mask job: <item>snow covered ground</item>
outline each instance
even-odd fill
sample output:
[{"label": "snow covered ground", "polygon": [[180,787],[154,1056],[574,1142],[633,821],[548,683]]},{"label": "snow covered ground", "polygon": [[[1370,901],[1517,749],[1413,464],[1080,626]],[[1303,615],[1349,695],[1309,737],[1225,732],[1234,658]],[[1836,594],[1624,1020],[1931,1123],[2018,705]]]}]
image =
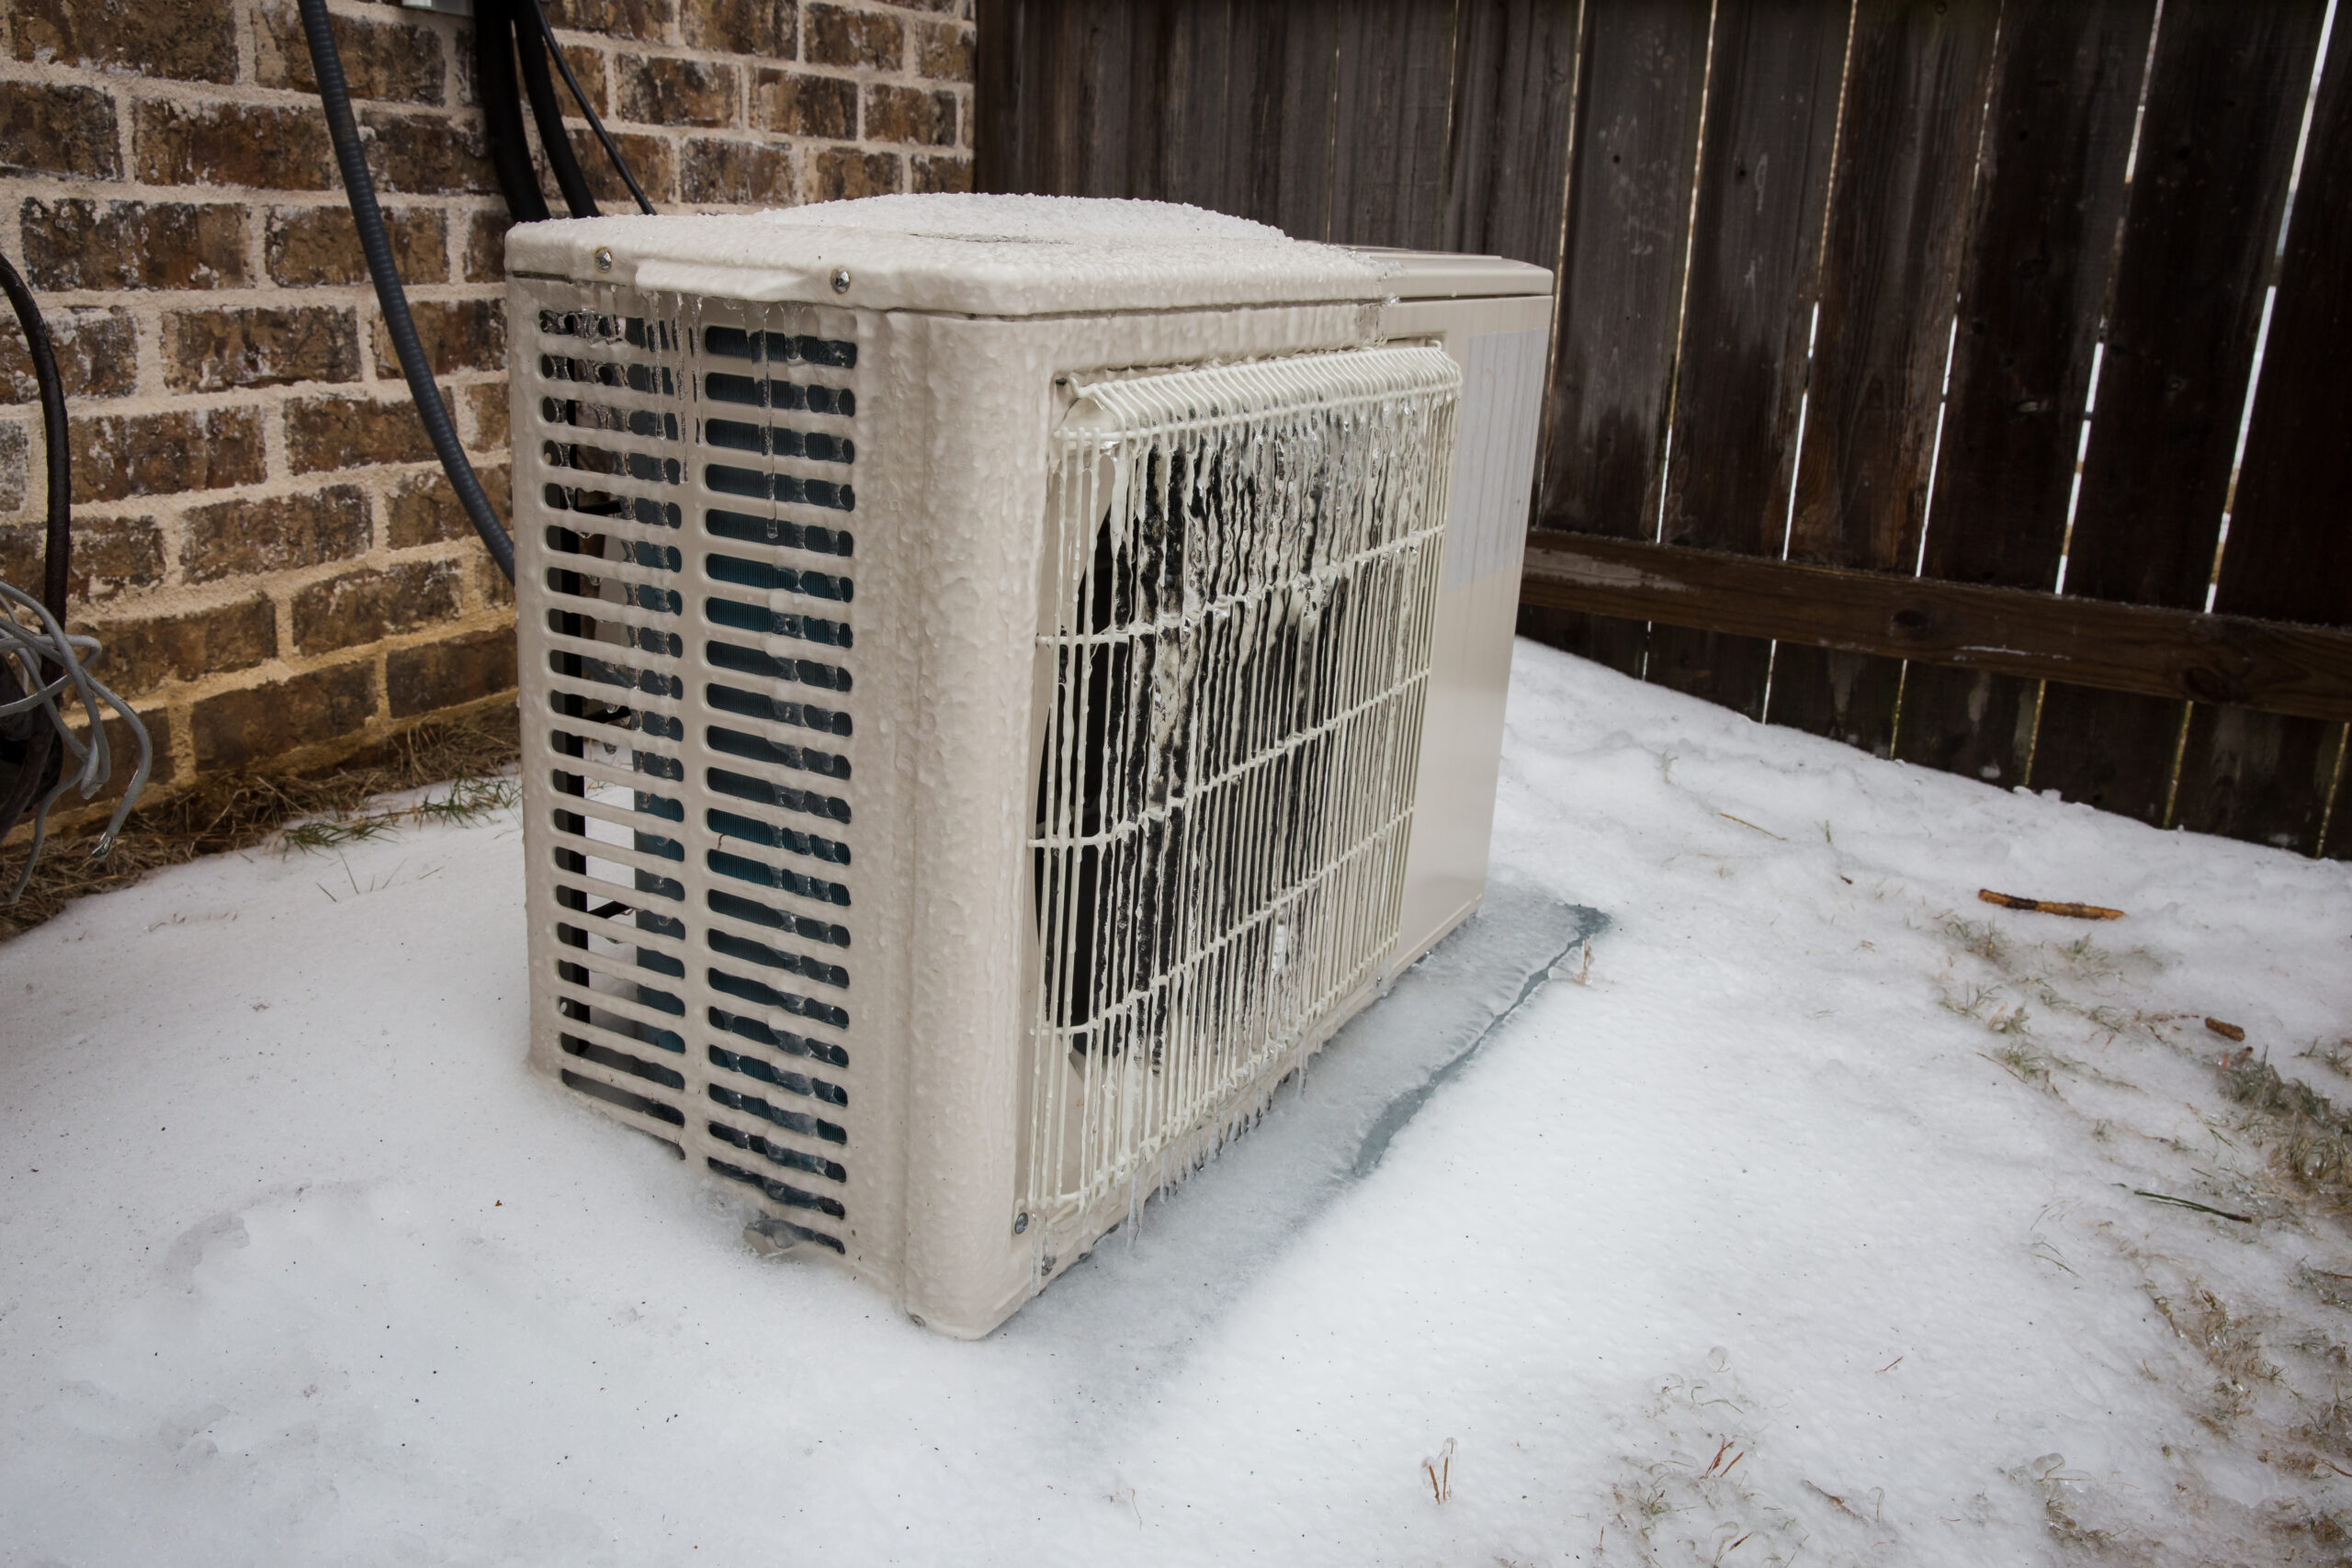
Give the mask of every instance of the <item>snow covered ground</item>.
[{"label": "snow covered ground", "polygon": [[[1438,1084],[1361,1177],[1328,1159],[1330,1129],[1448,1053],[1439,976],[1367,1017],[1240,1145],[981,1344],[935,1338],[822,1264],[754,1256],[731,1200],[526,1073],[515,824],[420,828],[333,856],[229,856],[84,903],[0,952],[0,1563],[1723,1563],[2320,1562],[2352,1552],[2352,1420],[2335,1403],[2352,1331],[2344,1128],[2331,1101],[2352,1100],[2352,872],[1912,770],[1767,728],[1521,644],[1498,832],[1496,911],[1442,967],[1573,933],[1575,904],[1610,923]],[[2123,908],[2108,926],[1987,908],[1979,886]],[[2207,1015],[2241,1024],[2254,1057],[2228,1065]],[[1451,1450],[1445,1502],[1422,1468]]]}]

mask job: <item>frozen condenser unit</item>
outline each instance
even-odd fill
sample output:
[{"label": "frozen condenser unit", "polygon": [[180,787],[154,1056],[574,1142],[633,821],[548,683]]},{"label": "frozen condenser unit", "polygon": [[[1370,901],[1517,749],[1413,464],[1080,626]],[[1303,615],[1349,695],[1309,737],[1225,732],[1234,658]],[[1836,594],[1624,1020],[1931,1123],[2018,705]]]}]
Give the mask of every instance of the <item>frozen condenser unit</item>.
[{"label": "frozen condenser unit", "polygon": [[885,197],[752,216],[610,218],[517,227],[507,241],[534,1064],[757,1202],[765,1232],[835,1256],[936,1330],[976,1337],[1001,1322],[1159,1186],[1193,1166],[1393,976],[1476,908],[1482,894],[1552,299],[1547,272],[1490,258],[1327,248],[1189,209],[1062,198]]}]

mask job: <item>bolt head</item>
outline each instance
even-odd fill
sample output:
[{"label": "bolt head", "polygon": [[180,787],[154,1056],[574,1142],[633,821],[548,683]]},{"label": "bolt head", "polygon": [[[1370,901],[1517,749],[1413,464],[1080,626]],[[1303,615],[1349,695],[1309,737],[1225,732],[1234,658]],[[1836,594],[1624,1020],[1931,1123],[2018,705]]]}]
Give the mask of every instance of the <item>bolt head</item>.
[{"label": "bolt head", "polygon": [[845,268],[839,268],[832,273],[831,278],[831,287],[836,293],[846,293],[850,288],[852,281],[851,273]]},{"label": "bolt head", "polygon": [[1013,1234],[1018,1235],[1024,1234],[1030,1224],[1030,1217],[1025,1212],[1017,1215],[1012,1226]]},{"label": "bolt head", "polygon": [[614,266],[614,255],[609,248],[600,247],[594,254],[594,266],[599,273],[610,273]]}]

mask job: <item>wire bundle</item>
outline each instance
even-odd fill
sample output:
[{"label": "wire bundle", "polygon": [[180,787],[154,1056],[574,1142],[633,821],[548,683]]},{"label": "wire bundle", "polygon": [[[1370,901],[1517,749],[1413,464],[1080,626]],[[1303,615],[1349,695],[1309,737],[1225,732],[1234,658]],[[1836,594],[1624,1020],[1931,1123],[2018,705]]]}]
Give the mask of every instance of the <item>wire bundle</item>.
[{"label": "wire bundle", "polygon": [[[0,721],[18,720],[39,712],[49,723],[42,761],[27,769],[36,790],[42,773],[59,774],[33,806],[31,851],[6,901],[12,906],[19,898],[43,850],[48,812],[60,797],[76,787],[84,800],[91,799],[112,778],[113,758],[101,705],[119,715],[136,742],[137,761],[125,790],[91,854],[94,859],[106,856],[153,770],[153,745],[145,727],[126,702],[88,672],[101,650],[97,638],[67,632],[40,601],[0,581]],[[85,727],[77,737],[59,699],[79,705]],[[70,774],[50,761],[61,747],[79,766]]]}]

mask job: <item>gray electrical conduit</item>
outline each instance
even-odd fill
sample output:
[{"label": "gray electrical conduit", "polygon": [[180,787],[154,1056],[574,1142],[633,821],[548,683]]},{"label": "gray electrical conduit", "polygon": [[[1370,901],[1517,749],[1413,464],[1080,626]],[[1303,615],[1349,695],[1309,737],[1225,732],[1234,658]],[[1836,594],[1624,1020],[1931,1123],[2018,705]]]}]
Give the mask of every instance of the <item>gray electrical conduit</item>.
[{"label": "gray electrical conduit", "polygon": [[420,344],[397,270],[350,105],[347,85],[331,28],[326,0],[300,0],[300,8],[313,70],[362,249],[386,324],[419,414],[453,489],[496,564],[510,581],[514,576],[514,547],[458,438]]}]

